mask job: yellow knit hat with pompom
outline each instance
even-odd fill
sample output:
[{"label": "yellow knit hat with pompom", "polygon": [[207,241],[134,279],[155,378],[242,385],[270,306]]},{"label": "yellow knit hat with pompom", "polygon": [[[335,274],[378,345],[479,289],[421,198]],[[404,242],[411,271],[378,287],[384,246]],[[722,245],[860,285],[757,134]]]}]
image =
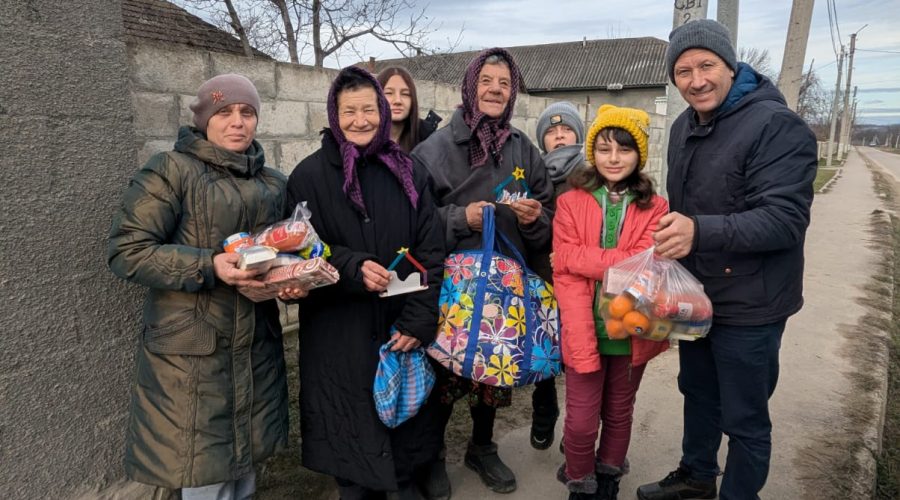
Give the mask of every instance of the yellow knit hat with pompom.
[{"label": "yellow knit hat with pompom", "polygon": [[608,104],[600,106],[595,119],[590,127],[585,140],[586,158],[590,165],[595,166],[594,151],[595,140],[598,134],[602,129],[611,127],[620,128],[631,134],[638,146],[639,160],[637,169],[642,170],[646,164],[648,153],[648,145],[650,122],[650,118],[647,112],[639,109],[613,106]]}]

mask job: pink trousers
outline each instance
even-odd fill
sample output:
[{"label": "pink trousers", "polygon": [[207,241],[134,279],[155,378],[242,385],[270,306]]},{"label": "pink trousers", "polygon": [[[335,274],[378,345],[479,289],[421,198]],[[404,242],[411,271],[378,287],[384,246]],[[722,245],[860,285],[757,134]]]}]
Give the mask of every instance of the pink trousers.
[{"label": "pink trousers", "polygon": [[[618,469],[622,468],[630,441],[635,397],[646,365],[630,366],[630,356],[602,356],[602,370],[585,374],[577,373],[573,370],[567,370],[565,375],[566,393],[566,411],[564,429],[564,441],[566,464],[566,475],[573,480],[582,479],[595,471],[595,462]],[[594,449],[599,430],[600,435],[599,448]]]}]

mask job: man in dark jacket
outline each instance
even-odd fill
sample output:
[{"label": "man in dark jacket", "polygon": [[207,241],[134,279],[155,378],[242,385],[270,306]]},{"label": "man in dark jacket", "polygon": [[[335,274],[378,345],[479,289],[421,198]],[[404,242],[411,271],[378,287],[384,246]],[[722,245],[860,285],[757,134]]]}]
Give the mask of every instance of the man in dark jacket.
[{"label": "man in dark jacket", "polygon": [[729,436],[727,461],[719,499],[756,499],[766,481],[771,453],[771,424],[767,403],[775,388],[779,369],[778,354],[786,319],[802,307],[803,246],[810,213],[817,162],[815,137],[806,125],[793,113],[771,81],[737,60],[727,29],[712,20],[696,20],[671,31],[667,57],[668,74],[690,106],[674,122],[669,140],[667,185],[672,213],[662,218],[655,237],[659,256],[677,259],[702,282],[714,308],[713,325],[707,338],[680,344],[679,388],[684,396],[684,431],[679,468],[660,481],[639,487],[637,494],[641,500],[716,498],[717,454],[723,432]]}]

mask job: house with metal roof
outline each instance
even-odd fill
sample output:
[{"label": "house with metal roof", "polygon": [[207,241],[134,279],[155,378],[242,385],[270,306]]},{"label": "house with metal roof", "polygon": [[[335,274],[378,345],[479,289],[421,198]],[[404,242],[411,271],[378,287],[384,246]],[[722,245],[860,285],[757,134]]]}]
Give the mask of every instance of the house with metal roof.
[{"label": "house with metal roof", "polygon": [[[666,93],[667,77],[665,69],[665,53],[668,42],[652,37],[605,39],[523,46],[507,47],[522,72],[524,91],[531,95],[566,100],[587,105],[592,111],[601,104],[610,104],[640,108],[652,113],[658,112],[657,105],[663,103]],[[417,56],[408,58],[377,60],[372,59],[366,64],[374,73],[388,66],[397,65],[407,68],[415,79],[431,80],[456,85],[461,84],[466,66],[480,51],[469,51],[455,53]]]},{"label": "house with metal roof", "polygon": [[[208,51],[244,55],[242,44],[238,38],[226,32],[166,0],[122,0],[122,15],[126,43],[132,44],[144,44],[148,43],[168,45],[175,44]],[[271,60],[270,56],[254,48],[254,57]]]}]

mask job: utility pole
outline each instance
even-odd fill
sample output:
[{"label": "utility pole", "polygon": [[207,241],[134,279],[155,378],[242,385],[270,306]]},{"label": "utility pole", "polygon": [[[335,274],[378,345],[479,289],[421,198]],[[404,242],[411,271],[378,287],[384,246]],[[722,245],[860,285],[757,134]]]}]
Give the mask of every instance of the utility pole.
[{"label": "utility pole", "polygon": [[739,0],[718,0],[717,5],[717,21],[727,27],[731,34],[731,42],[734,47],[737,47],[738,28],[739,8]]},{"label": "utility pole", "polygon": [[848,149],[850,134],[851,136],[850,109],[849,102],[853,65],[856,38],[858,33],[868,25],[865,26],[850,36],[850,49],[844,100],[844,110],[841,122],[841,128],[842,132],[840,144],[844,145],[844,149]]},{"label": "utility pole", "polygon": [[778,86],[785,98],[787,106],[796,112],[798,103],[799,93],[802,77],[802,72],[814,4],[814,0],[793,0],[781,70],[779,76]]},{"label": "utility pole", "polygon": [[840,85],[841,81],[844,53],[844,48],[842,45],[840,55],[839,57],[837,79],[835,87],[835,93],[833,101],[831,121],[830,132],[827,151],[826,167],[831,167],[834,148],[835,131],[836,127],[837,117],[839,110]]},{"label": "utility pole", "polygon": [[[666,197],[666,178],[668,171],[667,158],[668,144],[671,127],[676,118],[686,109],[687,105],[674,83],[669,81],[667,85],[666,96],[666,122],[662,148],[662,167],[660,187],[660,194]],[[707,18],[708,0],[674,0],[673,21],[673,29],[694,20]]]},{"label": "utility pole", "polygon": [[850,122],[850,134],[846,143],[848,146],[852,145],[852,131],[855,126],[857,119],[857,93],[858,87],[854,85],[853,99],[851,113]]}]

